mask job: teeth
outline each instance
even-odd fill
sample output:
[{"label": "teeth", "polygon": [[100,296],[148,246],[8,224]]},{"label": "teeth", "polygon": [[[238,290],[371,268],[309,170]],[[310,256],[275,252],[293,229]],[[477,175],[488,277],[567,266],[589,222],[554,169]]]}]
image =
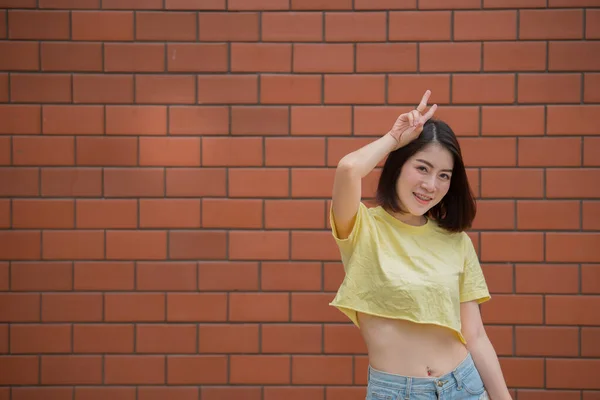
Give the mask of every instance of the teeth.
[{"label": "teeth", "polygon": [[431,198],[422,196],[422,195],[415,193],[415,196],[422,200],[427,201],[431,200]]}]

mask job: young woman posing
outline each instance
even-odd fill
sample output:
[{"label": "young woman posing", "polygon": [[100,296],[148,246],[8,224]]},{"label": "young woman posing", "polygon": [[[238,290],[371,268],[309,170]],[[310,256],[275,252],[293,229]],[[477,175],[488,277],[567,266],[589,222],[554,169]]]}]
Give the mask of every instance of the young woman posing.
[{"label": "young woman posing", "polygon": [[[438,105],[434,105],[425,113],[431,91],[427,91],[416,109],[401,115],[387,134],[342,158],[336,170],[330,214],[333,235],[340,251],[346,277],[331,304],[347,315],[360,330],[367,347],[369,357],[367,400],[487,399],[498,400],[511,399],[496,354],[485,332],[478,305],[491,298],[473,245],[465,230],[469,228],[475,216],[476,205],[471,192],[457,139],[450,127],[442,121],[431,119]],[[387,155],[377,189],[377,207],[368,208],[361,202],[361,181]]]}]

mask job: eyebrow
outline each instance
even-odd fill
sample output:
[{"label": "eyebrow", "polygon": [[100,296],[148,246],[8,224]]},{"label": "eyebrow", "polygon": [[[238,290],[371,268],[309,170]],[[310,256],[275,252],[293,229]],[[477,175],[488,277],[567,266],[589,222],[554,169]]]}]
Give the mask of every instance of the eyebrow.
[{"label": "eyebrow", "polygon": [[[419,159],[415,160],[421,162],[425,164],[431,168],[434,168],[434,166],[429,162],[425,160],[421,159]],[[449,172],[453,172],[452,169],[444,169],[441,171]]]}]

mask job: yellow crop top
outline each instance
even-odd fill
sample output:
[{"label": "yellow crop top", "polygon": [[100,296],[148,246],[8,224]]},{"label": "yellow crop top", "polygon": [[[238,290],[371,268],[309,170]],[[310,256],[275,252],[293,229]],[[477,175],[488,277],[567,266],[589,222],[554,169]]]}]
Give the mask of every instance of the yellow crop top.
[{"label": "yellow crop top", "polygon": [[462,342],[467,343],[461,332],[460,303],[475,300],[480,303],[491,299],[486,282],[471,240],[466,233],[451,233],[441,228],[430,218],[424,226],[412,226],[398,220],[379,206],[368,209],[361,201],[352,231],[346,239],[339,239],[333,217],[333,209],[330,207],[330,221],[333,235],[339,248],[345,272],[345,277],[335,297],[330,304],[340,310],[358,327],[357,311],[382,317],[403,319],[418,323],[436,324],[453,330]]}]

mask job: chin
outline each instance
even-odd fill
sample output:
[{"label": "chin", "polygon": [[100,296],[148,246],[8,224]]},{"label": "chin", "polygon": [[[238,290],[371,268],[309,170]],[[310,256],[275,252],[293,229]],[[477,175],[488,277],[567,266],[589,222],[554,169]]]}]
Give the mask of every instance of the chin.
[{"label": "chin", "polygon": [[417,203],[413,201],[400,201],[402,208],[406,210],[406,213],[411,215],[420,217],[428,213],[435,204],[430,206],[424,206]]},{"label": "chin", "polygon": [[417,216],[421,216],[425,214],[431,210],[437,203],[436,199],[433,199],[426,204],[424,204],[414,198],[412,192],[408,199],[401,200],[401,204],[405,204],[408,212],[413,215]]}]

